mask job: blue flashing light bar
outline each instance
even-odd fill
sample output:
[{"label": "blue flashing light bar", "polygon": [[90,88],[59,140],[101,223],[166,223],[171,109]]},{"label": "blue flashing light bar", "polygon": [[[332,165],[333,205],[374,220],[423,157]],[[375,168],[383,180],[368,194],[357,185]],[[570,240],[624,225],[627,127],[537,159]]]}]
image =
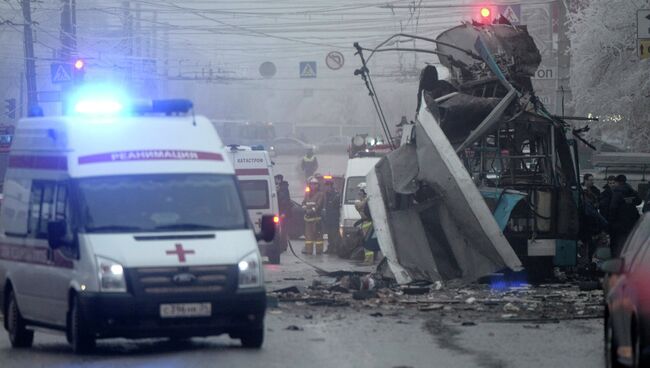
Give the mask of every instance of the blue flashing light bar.
[{"label": "blue flashing light bar", "polygon": [[135,114],[160,113],[168,115],[186,113],[188,113],[193,107],[192,101],[185,99],[165,99],[163,100],[159,100],[139,101],[131,105],[130,112]]},{"label": "blue flashing light bar", "polygon": [[88,84],[82,86],[73,93],[68,99],[67,110],[73,114],[90,115],[126,115],[162,114],[169,115],[184,114],[190,112],[193,108],[193,104],[190,100],[184,99],[144,100],[135,100],[131,98],[120,89],[108,84],[98,84],[96,85]]},{"label": "blue flashing light bar", "polygon": [[94,99],[84,100],[82,99],[75,104],[74,109],[75,113],[80,114],[114,115],[121,113],[124,109],[123,104],[118,101],[109,99]]}]

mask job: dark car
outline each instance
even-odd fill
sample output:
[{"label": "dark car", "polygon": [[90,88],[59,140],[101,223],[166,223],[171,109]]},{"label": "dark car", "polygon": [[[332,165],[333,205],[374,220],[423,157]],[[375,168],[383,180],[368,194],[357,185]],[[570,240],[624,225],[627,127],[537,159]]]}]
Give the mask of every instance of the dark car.
[{"label": "dark car", "polygon": [[627,240],[618,258],[611,259],[602,263],[601,268],[606,274],[604,284],[604,291],[606,307],[605,314],[605,332],[606,358],[609,367],[644,367],[649,365],[650,347],[650,214],[646,213],[637,223]]}]

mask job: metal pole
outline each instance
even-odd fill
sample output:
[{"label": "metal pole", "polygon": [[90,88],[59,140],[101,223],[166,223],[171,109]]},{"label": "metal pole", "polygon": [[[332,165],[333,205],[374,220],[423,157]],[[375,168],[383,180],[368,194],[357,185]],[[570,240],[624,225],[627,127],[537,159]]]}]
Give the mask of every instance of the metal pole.
[{"label": "metal pole", "polygon": [[138,57],[142,57],[142,49],[141,26],[141,5],[138,1],[135,5],[135,32],[131,35],[136,38],[134,39],[135,43],[135,55]]},{"label": "metal pole", "polygon": [[36,70],[33,41],[33,36],[30,0],[22,0],[21,3],[24,21],[24,41],[25,63],[25,75],[27,87],[27,99],[28,111],[29,111],[38,106],[38,102],[36,76]]},{"label": "metal pole", "polygon": [[20,76],[20,83],[19,90],[20,88],[19,101],[19,110],[18,117],[21,118],[24,116],[24,110],[25,112],[24,103],[24,93],[25,73],[21,71]]},{"label": "metal pole", "polygon": [[[60,38],[61,44],[61,48],[59,53],[59,57],[63,63],[72,63],[72,57],[76,55],[75,18],[74,11],[76,8],[76,3],[72,0],[61,0],[63,4],[62,9],[60,26],[61,26]],[[72,82],[63,84],[61,86],[62,99],[61,112],[66,115],[68,97],[72,89],[75,82],[74,77]]]}]

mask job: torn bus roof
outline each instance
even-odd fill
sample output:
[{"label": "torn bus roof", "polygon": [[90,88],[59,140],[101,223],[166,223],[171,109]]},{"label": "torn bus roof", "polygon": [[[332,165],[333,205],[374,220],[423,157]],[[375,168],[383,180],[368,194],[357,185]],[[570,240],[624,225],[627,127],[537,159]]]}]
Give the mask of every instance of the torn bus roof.
[{"label": "torn bus roof", "polygon": [[404,138],[404,144],[379,162],[367,177],[370,210],[382,253],[386,256],[388,263],[398,282],[402,284],[418,280],[432,281],[454,279],[473,281],[481,277],[506,268],[516,271],[521,270],[521,262],[506,239],[484,199],[452,146],[439,126],[437,118],[427,110],[423,102],[410,143]]}]

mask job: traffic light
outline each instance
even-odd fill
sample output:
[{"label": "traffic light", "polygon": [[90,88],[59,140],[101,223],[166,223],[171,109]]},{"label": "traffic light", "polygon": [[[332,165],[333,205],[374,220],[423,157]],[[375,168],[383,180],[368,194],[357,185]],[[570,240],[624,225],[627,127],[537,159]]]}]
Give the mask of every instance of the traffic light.
[{"label": "traffic light", "polygon": [[78,58],[73,61],[72,66],[73,66],[72,71],[73,76],[72,77],[74,83],[79,83],[83,81],[85,72],[85,62],[82,58]]},{"label": "traffic light", "polygon": [[16,99],[14,98],[8,98],[10,99],[5,99],[5,113],[8,119],[15,119],[16,117]]},{"label": "traffic light", "polygon": [[494,18],[495,12],[493,8],[488,6],[485,6],[478,8],[478,23],[485,24],[492,24],[492,22]]}]

